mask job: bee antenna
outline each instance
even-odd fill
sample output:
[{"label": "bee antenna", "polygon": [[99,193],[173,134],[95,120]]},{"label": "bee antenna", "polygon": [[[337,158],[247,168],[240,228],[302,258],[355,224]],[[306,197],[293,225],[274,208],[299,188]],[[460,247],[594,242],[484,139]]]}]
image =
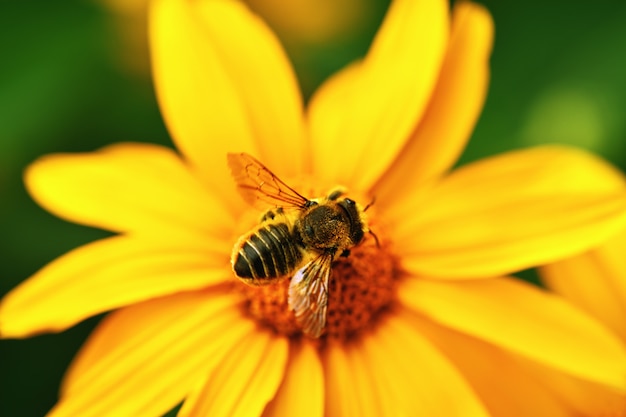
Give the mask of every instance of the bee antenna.
[{"label": "bee antenna", "polygon": [[368,233],[374,237],[376,244],[377,248],[380,248],[380,244],[379,240],[377,236],[372,230],[368,230]]},{"label": "bee antenna", "polygon": [[376,200],[376,197],[373,197],[370,203],[367,204],[363,210],[363,212],[367,211],[371,206],[373,206]]}]

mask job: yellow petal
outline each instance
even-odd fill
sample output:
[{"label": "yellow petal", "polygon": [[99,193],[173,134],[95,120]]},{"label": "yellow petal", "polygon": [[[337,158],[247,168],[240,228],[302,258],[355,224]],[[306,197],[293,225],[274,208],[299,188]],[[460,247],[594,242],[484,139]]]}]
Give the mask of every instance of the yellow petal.
[{"label": "yellow petal", "polygon": [[182,400],[196,384],[203,380],[234,346],[238,346],[248,333],[255,331],[254,323],[242,317],[239,305],[239,298],[230,294],[214,292],[197,292],[180,294],[135,305],[112,314],[104,319],[87,342],[72,365],[65,379],[60,401],[51,412],[50,417],[73,416],[94,416],[111,415],[116,416],[161,415]]},{"label": "yellow petal", "polygon": [[[396,365],[408,374],[407,387],[413,394],[411,398],[412,407],[408,409],[406,415],[411,414],[411,410],[423,410],[419,415],[472,416],[488,416],[486,409],[467,382],[460,373],[444,355],[426,338],[415,329],[412,319],[405,315],[399,315],[389,320],[389,326],[381,327],[381,338],[389,348],[390,358],[395,359]],[[420,362],[415,362],[418,357]]]},{"label": "yellow petal", "polygon": [[540,268],[540,274],[548,286],[611,328],[626,343],[626,256],[626,233],[621,232],[598,248],[580,255],[550,264]]},{"label": "yellow petal", "polygon": [[397,0],[392,3],[388,13],[362,65],[350,67],[349,74],[339,73],[337,78],[323,85],[312,99],[309,118],[313,158],[313,173],[323,181],[344,184],[366,191],[390,164],[402,147],[421,116],[434,87],[443,57],[448,34],[448,3],[440,0]]},{"label": "yellow petal", "polygon": [[206,235],[215,237],[229,235],[234,223],[231,215],[217,198],[208,192],[178,156],[171,150],[160,146],[145,144],[120,144],[103,148],[98,152],[78,154],[57,154],[43,157],[27,168],[25,179],[29,192],[38,203],[51,212],[70,221],[119,232],[129,231],[162,237],[168,234],[185,234]]},{"label": "yellow petal", "polygon": [[376,364],[375,369],[382,367],[386,363],[400,379],[391,386],[400,392],[398,403],[405,407],[399,415],[454,416],[487,416],[488,413],[465,379],[445,356],[414,326],[413,318],[396,310],[394,315],[380,325],[372,340],[380,344],[383,351],[387,351],[388,359]]},{"label": "yellow petal", "polygon": [[602,325],[558,297],[517,280],[504,278],[485,280],[450,282],[409,279],[405,280],[399,290],[400,301],[411,309],[427,316],[439,323],[530,359],[568,374],[626,391],[626,351],[620,341]]},{"label": "yellow petal", "polygon": [[450,39],[437,84],[422,119],[403,150],[378,183],[373,192],[380,205],[397,203],[396,195],[411,192],[427,179],[439,175],[451,167],[463,150],[470,136],[482,108],[487,90],[489,74],[488,62],[493,41],[493,23],[488,11],[481,6],[467,2],[456,3],[453,12]]},{"label": "yellow petal", "polygon": [[274,398],[268,405],[264,412],[262,417],[281,417],[290,416],[311,417],[322,417],[324,409],[324,376],[322,366],[316,348],[308,343],[292,343],[289,360],[286,369],[286,374]]},{"label": "yellow petal", "polygon": [[354,387],[351,383],[352,379],[352,371],[350,367],[344,347],[340,344],[330,344],[324,353],[323,364],[324,362],[324,373],[326,377],[325,387],[326,391],[325,398],[325,410],[324,415],[327,417],[335,417],[355,415],[358,410],[358,403],[354,389]]},{"label": "yellow petal", "polygon": [[326,415],[330,417],[337,416],[365,415],[378,416],[382,415],[399,416],[419,415],[432,416],[488,416],[471,389],[445,357],[414,329],[406,318],[394,316],[383,321],[373,333],[364,337],[362,341],[345,345],[330,345],[325,354],[325,370],[327,377],[327,406]]},{"label": "yellow petal", "polygon": [[345,356],[340,360],[344,361],[347,368],[351,386],[335,393],[327,392],[328,404],[342,401],[341,396],[342,391],[348,396],[352,397],[351,403],[353,407],[348,414],[341,415],[355,415],[367,417],[369,416],[374,417],[389,414],[395,414],[394,409],[386,410],[382,407],[385,403],[381,400],[381,394],[378,390],[378,384],[370,373],[368,367],[371,367],[369,359],[365,354],[362,344],[358,343],[341,349]]},{"label": "yellow petal", "polygon": [[[177,145],[212,188],[231,204],[239,204],[225,161],[225,153],[245,151],[260,157],[268,166],[285,168],[279,174],[290,174],[303,168],[302,106],[295,78],[287,59],[277,40],[268,28],[238,1],[192,2],[173,0],[159,0],[153,2],[150,15],[150,37],[154,77],[160,106],[169,130]],[[289,152],[289,158],[280,158],[282,152]]]},{"label": "yellow petal", "polygon": [[544,386],[531,373],[529,369],[521,364],[517,356],[479,339],[457,332],[414,314],[412,320],[418,331],[428,337],[455,365],[485,405],[491,417],[571,417],[569,405],[563,404]]},{"label": "yellow petal", "polygon": [[259,157],[268,166],[281,169],[281,174],[290,175],[302,174],[304,166],[305,146],[303,116],[303,105],[297,80],[287,56],[278,39],[263,21],[238,2],[228,1],[206,1],[198,3],[197,9],[205,28],[234,84],[247,112],[247,121],[250,125],[259,149]]},{"label": "yellow petal", "polygon": [[363,364],[367,369],[367,373],[371,379],[372,388],[379,403],[379,407],[383,411],[381,415],[402,415],[415,407],[414,400],[416,397],[413,387],[408,384],[406,373],[408,364],[400,360],[393,360],[390,356],[390,352],[386,345],[387,341],[381,340],[381,332],[378,331],[363,338],[363,342],[358,350],[363,359]]},{"label": "yellow petal", "polygon": [[585,152],[562,147],[546,146],[504,154],[471,164],[454,172],[431,189],[422,200],[412,200],[410,195],[398,196],[405,201],[396,205],[402,209],[384,213],[385,218],[392,222],[392,234],[404,267],[412,273],[444,278],[476,278],[502,275],[575,254],[597,245],[622,227],[626,219],[626,196],[621,175],[605,162]]},{"label": "yellow petal", "polygon": [[268,332],[258,332],[250,333],[247,338],[233,348],[219,364],[205,383],[197,387],[187,399],[179,413],[179,417],[202,417],[206,416],[219,417],[238,417],[259,416],[268,402],[273,398],[283,377],[288,354],[288,342],[286,338],[272,336]]},{"label": "yellow petal", "polygon": [[569,408],[575,410],[575,415],[588,416],[596,416],[619,417],[623,416],[626,409],[626,393],[613,390],[607,387],[595,384],[566,375],[536,364],[528,362],[523,364],[533,375],[536,379],[543,387],[547,387],[560,402],[568,405]]},{"label": "yellow petal", "polygon": [[177,292],[208,287],[232,280],[227,249],[220,251],[204,242],[151,240],[137,237],[119,236],[98,241],[78,248],[53,261],[7,295],[0,304],[0,333],[4,337],[23,337],[42,332],[63,330],[82,320],[99,313],[148,299]]}]

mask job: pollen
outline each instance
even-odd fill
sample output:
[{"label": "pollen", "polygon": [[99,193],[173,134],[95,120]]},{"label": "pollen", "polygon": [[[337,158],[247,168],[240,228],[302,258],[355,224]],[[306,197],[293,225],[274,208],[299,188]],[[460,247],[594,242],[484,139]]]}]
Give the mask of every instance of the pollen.
[{"label": "pollen", "polygon": [[[328,289],[328,304],[325,329],[320,339],[332,339],[345,340],[355,337],[361,332],[375,325],[378,319],[395,300],[398,273],[397,262],[387,246],[381,241],[379,246],[372,237],[361,244],[351,249],[349,256],[338,258],[333,264]],[[245,307],[247,314],[262,324],[271,328],[278,333],[293,337],[302,336],[302,330],[288,304],[288,292],[290,277],[285,277],[275,283],[256,287],[243,284],[238,284],[246,299]]]}]

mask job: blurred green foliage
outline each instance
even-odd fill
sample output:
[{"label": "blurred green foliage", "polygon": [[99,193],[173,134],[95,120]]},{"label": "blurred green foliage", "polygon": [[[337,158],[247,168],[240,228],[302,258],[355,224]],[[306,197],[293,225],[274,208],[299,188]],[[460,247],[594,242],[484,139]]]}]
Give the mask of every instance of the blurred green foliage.
[{"label": "blurred green foliage", "polygon": [[[170,145],[148,76],[124,71],[119,59],[123,44],[110,13],[96,2],[71,0],[51,1],[0,2],[0,43],[3,58],[0,67],[0,230],[0,295],[6,293],[50,260],[86,242],[105,236],[104,232],[66,223],[40,209],[26,194],[20,175],[29,162],[46,153],[89,151],[113,142],[144,141]],[[500,2],[491,0],[482,2],[492,11],[496,24],[496,39],[492,61],[492,81],[486,107],[461,163],[514,148],[553,142],[583,146],[626,168],[626,24],[626,4],[620,1],[558,0],[550,1]],[[94,318],[59,335],[44,335],[25,340],[0,340],[0,416],[41,416],[54,404],[62,375],[70,360],[98,319]],[[322,46],[288,44],[306,96],[328,75],[365,52],[389,0],[371,0],[377,13],[355,34]]]}]

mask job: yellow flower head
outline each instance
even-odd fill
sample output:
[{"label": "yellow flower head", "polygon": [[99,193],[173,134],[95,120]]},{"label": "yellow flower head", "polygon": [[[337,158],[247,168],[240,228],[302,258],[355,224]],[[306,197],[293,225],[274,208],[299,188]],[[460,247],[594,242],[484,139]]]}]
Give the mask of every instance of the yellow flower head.
[{"label": "yellow flower head", "polygon": [[621,231],[598,247],[579,255],[544,266],[540,270],[542,277],[548,286],[564,296],[606,325],[626,344],[626,270],[626,231]]},{"label": "yellow flower head", "polygon": [[[622,230],[601,245],[588,251],[548,265],[542,266],[539,270],[541,277],[548,287],[558,293],[578,307],[607,326],[621,341],[626,349],[626,256],[626,231]],[[563,378],[550,375],[547,379],[555,390],[562,393],[570,403],[576,404],[581,413],[585,415],[618,416],[626,416],[626,395],[588,385],[578,386]],[[614,184],[616,190],[622,190],[626,183],[622,175],[616,174],[613,181],[607,181],[608,184]]]},{"label": "yellow flower head", "polygon": [[[154,78],[163,116],[179,152],[149,144],[118,144],[93,153],[44,157],[28,168],[25,181],[35,200],[48,210],[71,221],[116,232],[114,236],[83,246],[55,260],[7,296],[0,306],[0,332],[3,337],[23,337],[40,332],[63,330],[90,316],[110,310],[71,365],[52,416],[160,415],[183,401],[182,416],[412,416],[565,416],[561,399],[532,378],[544,370],[626,393],[626,355],[620,341],[595,321],[553,295],[506,276],[511,273],[578,253],[597,244],[626,222],[626,197],[605,182],[615,175],[611,168],[591,155],[565,147],[540,147],[493,157],[449,172],[469,137],[485,98],[493,28],[490,16],[481,6],[458,2],[451,14],[444,0],[395,0],[366,57],[346,68],[323,84],[305,109],[290,65],[274,34],[238,1],[155,0],[150,9],[150,36]],[[269,285],[249,286],[234,277],[230,258],[258,226],[262,212],[246,203],[236,189],[251,178],[254,198],[265,195],[274,177],[243,170],[245,179],[234,180],[225,160],[228,153],[250,155],[306,200],[322,203],[330,191],[340,186],[355,205],[363,235],[333,247],[324,324],[319,335],[294,316],[289,298],[290,275]],[[273,206],[276,218],[289,210],[284,201]],[[286,215],[291,226],[302,210]],[[304,257],[288,269],[301,270]],[[316,247],[313,254],[329,253]]]}]

